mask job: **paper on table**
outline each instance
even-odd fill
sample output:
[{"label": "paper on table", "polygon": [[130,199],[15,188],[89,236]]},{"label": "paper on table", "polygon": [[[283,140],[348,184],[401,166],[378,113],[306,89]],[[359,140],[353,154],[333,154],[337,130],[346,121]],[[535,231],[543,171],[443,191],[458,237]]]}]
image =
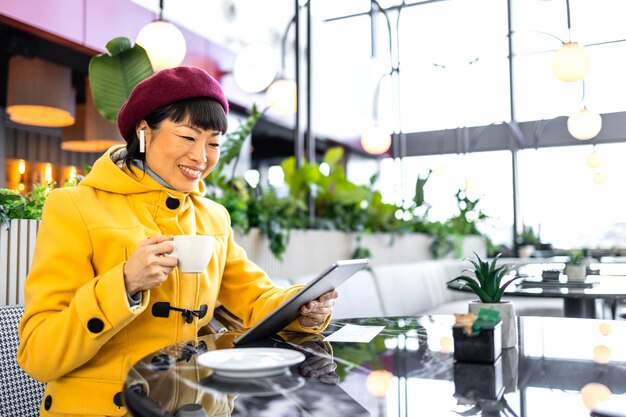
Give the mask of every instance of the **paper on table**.
[{"label": "paper on table", "polygon": [[369,342],[379,333],[384,329],[384,326],[367,326],[347,324],[342,328],[328,336],[323,340],[331,342],[360,342],[365,343]]}]

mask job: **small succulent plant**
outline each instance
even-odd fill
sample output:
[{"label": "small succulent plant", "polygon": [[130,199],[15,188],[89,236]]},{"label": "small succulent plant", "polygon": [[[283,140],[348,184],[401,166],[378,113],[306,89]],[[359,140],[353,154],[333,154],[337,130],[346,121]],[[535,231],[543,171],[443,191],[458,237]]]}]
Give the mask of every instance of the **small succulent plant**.
[{"label": "small succulent plant", "polygon": [[467,286],[478,296],[483,303],[499,303],[506,288],[517,279],[523,277],[518,275],[503,282],[503,278],[509,273],[513,265],[505,265],[497,266],[497,262],[501,254],[497,254],[490,263],[481,259],[475,252],[477,260],[465,259],[473,263],[474,269],[468,269],[463,271],[470,271],[474,273],[474,278],[466,275],[461,275],[451,280],[446,284],[460,282],[462,287]]}]

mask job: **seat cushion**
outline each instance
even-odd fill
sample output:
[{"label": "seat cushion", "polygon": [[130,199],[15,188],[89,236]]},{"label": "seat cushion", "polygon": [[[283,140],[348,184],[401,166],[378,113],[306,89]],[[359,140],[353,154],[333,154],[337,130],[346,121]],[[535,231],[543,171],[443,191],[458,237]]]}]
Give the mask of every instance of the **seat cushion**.
[{"label": "seat cushion", "polygon": [[40,405],[46,385],[35,380],[25,373],[17,362],[17,351],[19,343],[18,328],[24,309],[23,305],[13,305],[11,306],[0,306],[0,365],[3,369],[0,373],[0,408],[3,416],[22,417],[34,417],[39,416]]}]

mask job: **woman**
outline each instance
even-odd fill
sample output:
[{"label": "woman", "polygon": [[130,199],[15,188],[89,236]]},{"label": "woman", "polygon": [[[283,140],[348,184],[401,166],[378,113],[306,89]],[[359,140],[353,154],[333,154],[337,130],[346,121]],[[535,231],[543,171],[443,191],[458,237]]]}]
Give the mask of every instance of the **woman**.
[{"label": "woman", "polygon": [[[243,249],[234,242],[228,213],[222,206],[205,198],[203,180],[218,163],[221,136],[227,129],[228,103],[218,82],[200,68],[179,67],[161,71],[137,85],[118,114],[118,126],[128,145],[111,147],[94,165],[92,170],[78,186],[53,190],[47,199],[37,241],[32,268],[25,285],[26,310],[20,326],[19,363],[32,377],[48,383],[40,412],[46,416],[73,415],[119,416],[126,413],[121,392],[126,373],[132,364],[149,353],[175,342],[194,338],[201,327],[208,323],[218,300],[248,326],[253,325],[297,291],[299,286],[284,288],[275,287],[265,273],[248,259]],[[176,267],[178,258],[166,255],[172,251],[172,235],[195,234],[215,236],[214,252],[205,273],[181,275]],[[288,327],[292,330],[313,333],[327,326],[337,294],[333,291],[302,307],[300,317]]]}]

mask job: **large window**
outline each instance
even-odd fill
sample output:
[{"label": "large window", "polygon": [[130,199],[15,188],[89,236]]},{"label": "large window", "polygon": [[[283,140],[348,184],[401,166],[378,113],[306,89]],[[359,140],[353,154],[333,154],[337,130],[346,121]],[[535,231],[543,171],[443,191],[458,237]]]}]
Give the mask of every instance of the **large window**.
[{"label": "large window", "polygon": [[540,232],[542,240],[559,248],[626,248],[626,204],[621,196],[626,188],[626,167],[623,163],[623,157],[626,153],[626,144],[606,144],[596,146],[596,153],[602,158],[599,167],[591,168],[588,164],[589,157],[593,150],[592,146],[562,147],[519,151],[520,200],[523,223]]},{"label": "large window", "polygon": [[[626,27],[620,20],[626,13],[626,2],[619,0],[596,2],[585,0],[570,0],[570,27],[569,31],[566,0],[530,1],[450,0],[434,2],[408,2],[401,14],[399,33],[401,76],[400,92],[401,124],[402,132],[442,131],[464,126],[478,126],[513,120],[519,122],[551,119],[572,114],[585,106],[600,114],[626,111],[626,65],[619,57],[626,55]],[[617,197],[626,186],[626,169],[619,164],[619,156],[626,154],[626,145],[597,145],[597,152],[604,159],[600,168],[590,168],[586,164],[592,145],[519,151],[519,222],[540,232],[542,240],[560,248],[601,247],[626,247],[626,206]],[[507,151],[468,155],[443,155],[406,158],[402,163],[389,159],[381,164],[380,186],[389,202],[398,202],[412,197],[416,176],[424,177],[430,168],[433,172],[425,191],[430,220],[445,220],[457,212],[454,195],[458,189],[468,187],[469,196],[480,198],[480,207],[491,217],[481,228],[496,243],[512,244],[513,204],[511,153]],[[589,53],[591,68],[584,82],[567,83],[557,80],[552,71],[553,52],[569,39],[585,45]],[[382,52],[388,43],[387,35],[379,29],[375,45]],[[511,51],[508,42],[508,24],[509,4],[511,16]],[[391,11],[392,25],[398,9]],[[581,145],[572,137],[572,144]]]},{"label": "large window", "polygon": [[[398,162],[388,158],[382,162],[379,186],[383,193],[385,201],[392,203],[411,200],[415,192],[415,184],[418,177],[425,178],[431,169],[432,172],[425,187],[425,199],[428,209],[428,219],[432,221],[444,221],[459,213],[456,196],[458,189],[465,190],[471,200],[480,199],[477,207],[489,217],[484,223],[479,224],[479,230],[489,236],[494,243],[510,245],[512,240],[513,210],[511,154],[505,151],[457,155],[442,155],[404,158],[400,167]],[[399,169],[403,173],[399,177]]]},{"label": "large window", "polygon": [[486,125],[510,119],[507,32],[507,2],[496,0],[452,0],[404,8],[401,13],[400,28],[401,101],[402,131],[409,132],[436,130],[466,126]]}]

